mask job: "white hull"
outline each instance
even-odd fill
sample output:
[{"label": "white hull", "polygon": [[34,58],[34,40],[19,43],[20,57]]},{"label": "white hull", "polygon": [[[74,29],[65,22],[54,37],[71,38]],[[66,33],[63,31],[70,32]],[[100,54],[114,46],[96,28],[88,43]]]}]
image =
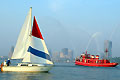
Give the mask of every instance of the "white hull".
[{"label": "white hull", "polygon": [[3,66],[1,69],[2,72],[47,72],[51,69],[53,65],[48,65],[50,66]]}]

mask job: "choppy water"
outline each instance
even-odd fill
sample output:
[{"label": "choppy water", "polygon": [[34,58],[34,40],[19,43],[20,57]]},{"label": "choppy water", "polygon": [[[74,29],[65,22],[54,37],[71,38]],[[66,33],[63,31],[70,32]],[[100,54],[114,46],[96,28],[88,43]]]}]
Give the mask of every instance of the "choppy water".
[{"label": "choppy water", "polygon": [[21,72],[0,72],[0,76],[1,80],[9,80],[7,79],[12,80],[120,80],[120,66],[108,68],[100,67],[91,67],[77,66],[73,64],[75,63],[55,63],[55,66],[51,69],[49,73],[37,73],[33,72],[35,73]]}]

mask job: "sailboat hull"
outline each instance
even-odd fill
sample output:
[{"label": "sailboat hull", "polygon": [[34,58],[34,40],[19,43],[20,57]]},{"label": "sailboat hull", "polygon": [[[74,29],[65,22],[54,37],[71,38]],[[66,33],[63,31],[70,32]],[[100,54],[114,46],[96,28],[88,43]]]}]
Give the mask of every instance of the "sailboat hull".
[{"label": "sailboat hull", "polygon": [[1,69],[2,72],[47,72],[51,69],[53,65],[49,65],[51,66],[3,66]]}]

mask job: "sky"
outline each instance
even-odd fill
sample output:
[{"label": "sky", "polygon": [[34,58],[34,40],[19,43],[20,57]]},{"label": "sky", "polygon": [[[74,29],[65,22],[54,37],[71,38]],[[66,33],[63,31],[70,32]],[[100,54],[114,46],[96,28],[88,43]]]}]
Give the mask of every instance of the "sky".
[{"label": "sky", "polygon": [[7,56],[11,48],[11,46],[15,46],[19,33],[26,17],[30,7],[32,7],[32,19],[34,15],[36,18],[45,41],[48,48],[54,52],[55,51],[59,51],[63,48],[68,48],[73,50],[74,51],[74,55],[75,57],[80,55],[81,53],[87,49],[91,54],[94,54],[103,53],[104,49],[104,40],[111,40],[112,42],[112,56],[115,57],[120,57],[120,6],[120,0],[35,0],[1,0],[0,3],[0,52],[0,56]]}]

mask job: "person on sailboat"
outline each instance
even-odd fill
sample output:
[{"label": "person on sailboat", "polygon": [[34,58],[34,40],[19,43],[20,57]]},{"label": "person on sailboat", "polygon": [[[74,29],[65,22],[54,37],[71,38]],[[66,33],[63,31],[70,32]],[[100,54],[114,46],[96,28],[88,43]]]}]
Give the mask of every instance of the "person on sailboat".
[{"label": "person on sailboat", "polygon": [[3,61],[0,66],[1,69],[3,66]]},{"label": "person on sailboat", "polygon": [[5,59],[3,65],[6,66],[8,65],[6,65],[6,61]]},{"label": "person on sailboat", "polygon": [[11,63],[9,57],[6,63],[8,67],[10,63]]}]

